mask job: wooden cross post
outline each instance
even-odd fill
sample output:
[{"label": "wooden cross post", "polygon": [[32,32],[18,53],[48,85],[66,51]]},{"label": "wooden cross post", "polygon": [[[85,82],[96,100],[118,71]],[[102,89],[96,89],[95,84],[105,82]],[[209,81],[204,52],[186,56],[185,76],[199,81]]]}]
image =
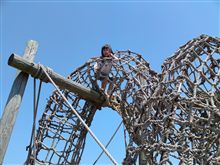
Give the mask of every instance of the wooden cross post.
[{"label": "wooden cross post", "polygon": [[[18,70],[12,87],[7,101],[6,104],[2,117],[0,121],[0,164],[2,164],[8,145],[16,119],[16,117],[18,113],[19,107],[21,103],[22,99],[29,76],[28,74]],[[37,51],[38,45],[37,41],[30,40],[27,44],[23,57],[25,59],[30,62],[33,62]]]}]

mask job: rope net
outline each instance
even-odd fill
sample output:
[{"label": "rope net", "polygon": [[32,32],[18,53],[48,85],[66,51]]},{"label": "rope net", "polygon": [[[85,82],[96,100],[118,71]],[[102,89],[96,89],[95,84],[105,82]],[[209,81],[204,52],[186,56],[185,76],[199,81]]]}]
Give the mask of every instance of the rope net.
[{"label": "rope net", "polygon": [[[191,40],[181,47],[170,57],[163,63],[161,73],[157,73],[150,68],[149,63],[144,60],[141,55],[135,53],[130,51],[117,51],[115,54],[118,59],[113,65],[110,75],[111,79],[109,83],[113,88],[108,87],[108,95],[107,102],[102,105],[96,105],[81,98],[77,95],[66,90],[62,91],[72,105],[77,111],[88,126],[90,126],[96,111],[102,107],[107,106],[118,112],[122,119],[129,136],[129,140],[123,164],[136,164],[138,156],[140,157],[139,164],[216,164],[220,163],[220,150],[219,146],[220,138],[220,39],[211,37],[206,35],[202,35]],[[71,113],[70,107],[65,103],[56,90],[49,99],[43,114],[39,122],[39,126],[36,133],[35,144],[29,149],[33,150],[27,159],[26,164],[31,164],[36,163],[41,164],[79,164],[85,145],[87,131],[75,115]],[[87,62],[69,75],[68,78],[96,91],[100,91],[100,83],[96,78],[93,66],[101,58],[92,58]]]}]

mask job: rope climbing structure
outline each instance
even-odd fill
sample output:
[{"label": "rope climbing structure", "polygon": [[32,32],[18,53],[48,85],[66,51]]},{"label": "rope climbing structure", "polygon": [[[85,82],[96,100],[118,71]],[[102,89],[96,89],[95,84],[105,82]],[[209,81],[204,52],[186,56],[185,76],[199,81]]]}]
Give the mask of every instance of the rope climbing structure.
[{"label": "rope climbing structure", "polygon": [[[94,70],[94,64],[103,59],[97,58],[93,58],[70,74],[68,78],[86,87],[99,92],[104,99],[103,104],[97,104],[82,98],[78,95],[66,90],[62,90],[63,95],[65,96],[87,125],[90,126],[97,110],[103,107],[108,107],[117,112],[121,117],[129,137],[125,158],[121,163],[126,164],[138,164],[137,159],[139,156],[139,164],[216,164],[220,163],[220,39],[204,35],[193,39],[182,46],[170,57],[163,62],[161,74],[150,69],[149,63],[142,58],[142,56],[131,51],[118,51],[114,54],[118,59],[113,64],[110,75],[110,81],[109,86],[113,85],[113,88],[108,87],[106,94],[99,89],[100,83],[96,78]],[[32,145],[27,148],[30,150],[25,164],[79,164],[81,159],[88,131],[72,111],[70,107],[56,89],[50,97],[40,120],[38,126]]]}]

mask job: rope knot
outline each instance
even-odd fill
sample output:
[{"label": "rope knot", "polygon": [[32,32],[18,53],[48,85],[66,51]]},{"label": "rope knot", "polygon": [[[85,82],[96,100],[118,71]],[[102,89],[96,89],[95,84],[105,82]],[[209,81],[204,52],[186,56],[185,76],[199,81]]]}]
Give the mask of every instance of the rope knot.
[{"label": "rope knot", "polygon": [[42,68],[44,68],[46,72],[50,75],[51,75],[53,70],[51,68],[47,67],[45,67],[45,66],[41,64],[38,64],[36,65],[37,69],[36,73],[33,74],[32,77],[35,77],[47,83],[49,82],[49,80],[45,73],[44,72]]}]

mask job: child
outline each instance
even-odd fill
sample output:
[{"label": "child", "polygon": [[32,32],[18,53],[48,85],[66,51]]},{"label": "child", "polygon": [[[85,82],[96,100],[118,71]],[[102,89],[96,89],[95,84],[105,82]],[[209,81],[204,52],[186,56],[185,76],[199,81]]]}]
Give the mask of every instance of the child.
[{"label": "child", "polygon": [[105,92],[105,89],[107,84],[109,80],[109,74],[111,70],[113,61],[113,59],[119,59],[113,55],[113,52],[111,46],[109,44],[105,44],[101,49],[101,55],[100,59],[102,59],[94,65],[95,73],[97,77],[98,80],[102,81],[102,83],[101,87],[104,92]]}]

